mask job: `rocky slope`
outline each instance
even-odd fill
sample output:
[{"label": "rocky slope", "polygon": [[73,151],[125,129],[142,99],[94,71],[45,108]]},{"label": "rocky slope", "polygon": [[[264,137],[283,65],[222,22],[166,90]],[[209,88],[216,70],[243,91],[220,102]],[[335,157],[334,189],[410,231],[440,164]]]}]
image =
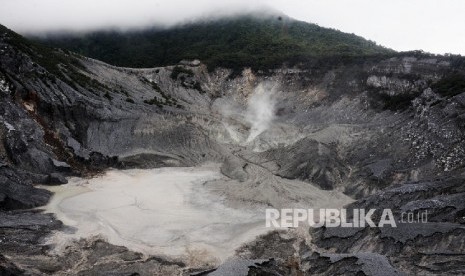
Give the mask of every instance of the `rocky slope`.
[{"label": "rocky slope", "polygon": [[[461,199],[465,190],[464,159],[465,100],[464,71],[456,58],[411,53],[380,60],[373,59],[341,66],[315,67],[304,69],[284,68],[258,73],[245,68],[238,77],[230,77],[230,70],[218,68],[210,73],[202,63],[185,61],[177,65],[146,69],[120,68],[67,52],[51,50],[29,42],[3,27],[0,31],[0,137],[2,141],[0,148],[0,271],[6,275],[80,274],[86,275],[94,273],[140,275],[191,274],[210,268],[202,275],[234,275],[235,271],[256,275],[331,275],[336,274],[381,275],[411,274],[416,275],[464,274],[464,206]],[[154,256],[149,257],[97,240],[82,240],[57,256],[42,241],[53,231],[71,231],[50,215],[31,209],[45,204],[51,193],[34,186],[62,184],[69,175],[89,176],[109,167],[125,168],[198,165],[207,161],[222,162],[222,173],[231,179],[229,186],[216,191],[229,199],[229,204],[263,204],[280,208],[280,197],[295,198],[297,193],[277,179],[297,179],[324,189],[341,191],[357,200],[349,208],[391,208],[398,219],[402,211],[428,211],[430,223],[400,224],[398,228],[324,228],[301,233],[297,230],[270,233],[239,249],[236,260],[217,268],[188,267],[184,264]],[[272,98],[258,98],[258,103],[269,102],[265,107],[253,104],[255,96],[266,93]]]}]

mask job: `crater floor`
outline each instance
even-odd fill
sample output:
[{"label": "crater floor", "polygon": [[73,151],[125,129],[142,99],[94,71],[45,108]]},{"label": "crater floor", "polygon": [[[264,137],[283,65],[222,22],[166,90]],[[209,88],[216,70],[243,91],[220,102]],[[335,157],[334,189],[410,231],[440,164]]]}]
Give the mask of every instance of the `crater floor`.
[{"label": "crater floor", "polygon": [[[112,244],[125,246],[132,250],[152,255],[159,255],[182,260],[192,265],[218,264],[234,254],[234,250],[259,235],[273,230],[265,227],[265,205],[257,204],[256,208],[244,207],[230,207],[225,202],[225,198],[211,192],[210,185],[203,185],[208,182],[219,183],[226,178],[221,174],[217,165],[211,164],[193,168],[164,168],[145,170],[136,169],[128,170],[111,170],[100,176],[91,179],[71,178],[68,184],[47,188],[55,193],[49,204],[45,207],[45,211],[53,213],[66,225],[71,226],[71,231],[57,232],[47,242],[54,245],[57,254],[74,240],[81,238],[102,237]],[[327,193],[326,202],[330,201],[341,206],[346,202],[341,201],[340,196],[333,193]],[[308,206],[308,208],[317,208],[320,206]]]}]

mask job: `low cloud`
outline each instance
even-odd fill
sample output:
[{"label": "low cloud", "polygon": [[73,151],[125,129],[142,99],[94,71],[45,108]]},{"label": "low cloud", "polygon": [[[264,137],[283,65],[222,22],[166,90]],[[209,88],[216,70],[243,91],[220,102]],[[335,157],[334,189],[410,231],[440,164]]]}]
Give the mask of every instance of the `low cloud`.
[{"label": "low cloud", "polygon": [[44,0],[37,1],[31,0],[0,0],[1,7],[0,12],[0,23],[18,32],[25,34],[35,34],[49,32],[72,31],[76,32],[89,31],[98,29],[111,28],[122,30],[152,26],[164,26],[168,27],[177,24],[205,18],[210,18],[230,16],[240,13],[254,12],[266,10],[272,10],[260,1],[231,0],[219,1],[206,0],[188,1],[177,0],[165,1],[143,0]]},{"label": "low cloud", "polygon": [[465,1],[461,0],[442,1],[438,0],[350,0],[258,0],[254,1],[244,0],[198,0],[194,1],[180,0],[0,0],[0,23],[20,33],[40,35],[46,32],[72,31],[79,32],[107,28],[123,30],[152,26],[167,27],[188,21],[232,15],[243,13],[270,10],[280,11],[296,19],[319,24],[326,27],[336,28],[342,31],[359,35],[395,50],[412,50],[421,49],[435,53],[456,53],[465,54],[465,18],[463,14],[465,7]]}]

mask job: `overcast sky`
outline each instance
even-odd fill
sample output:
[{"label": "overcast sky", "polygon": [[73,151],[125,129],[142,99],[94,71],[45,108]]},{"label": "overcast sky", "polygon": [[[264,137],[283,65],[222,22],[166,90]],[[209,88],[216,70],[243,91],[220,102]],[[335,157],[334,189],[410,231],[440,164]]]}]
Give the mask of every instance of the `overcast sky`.
[{"label": "overcast sky", "polygon": [[61,30],[74,30],[80,31],[107,27],[128,28],[145,26],[149,24],[160,24],[169,25],[197,18],[232,14],[245,11],[263,10],[267,7],[280,11],[294,18],[356,34],[396,50],[407,50],[420,49],[435,53],[452,53],[465,55],[465,0],[295,0],[190,0],[24,0],[0,0],[0,23],[20,33],[32,33]]}]

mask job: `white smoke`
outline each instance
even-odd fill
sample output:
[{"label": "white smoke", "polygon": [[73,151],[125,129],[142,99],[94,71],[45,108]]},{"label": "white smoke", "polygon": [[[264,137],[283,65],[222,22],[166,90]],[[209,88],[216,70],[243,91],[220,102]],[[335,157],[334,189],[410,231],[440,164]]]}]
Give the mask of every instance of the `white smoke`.
[{"label": "white smoke", "polygon": [[275,118],[275,106],[277,102],[277,84],[269,82],[260,82],[248,96],[245,106],[238,97],[228,96],[216,99],[212,105],[212,113],[220,115],[225,132],[218,132],[218,139],[224,142],[233,142],[245,146],[255,140],[261,134],[265,131],[270,128]]},{"label": "white smoke", "polygon": [[260,83],[254,90],[253,94],[248,100],[248,104],[245,116],[246,121],[250,124],[251,128],[250,129],[249,135],[246,141],[248,143],[252,141],[263,132],[269,128],[275,117],[276,91],[276,86],[266,82],[264,83]]}]

